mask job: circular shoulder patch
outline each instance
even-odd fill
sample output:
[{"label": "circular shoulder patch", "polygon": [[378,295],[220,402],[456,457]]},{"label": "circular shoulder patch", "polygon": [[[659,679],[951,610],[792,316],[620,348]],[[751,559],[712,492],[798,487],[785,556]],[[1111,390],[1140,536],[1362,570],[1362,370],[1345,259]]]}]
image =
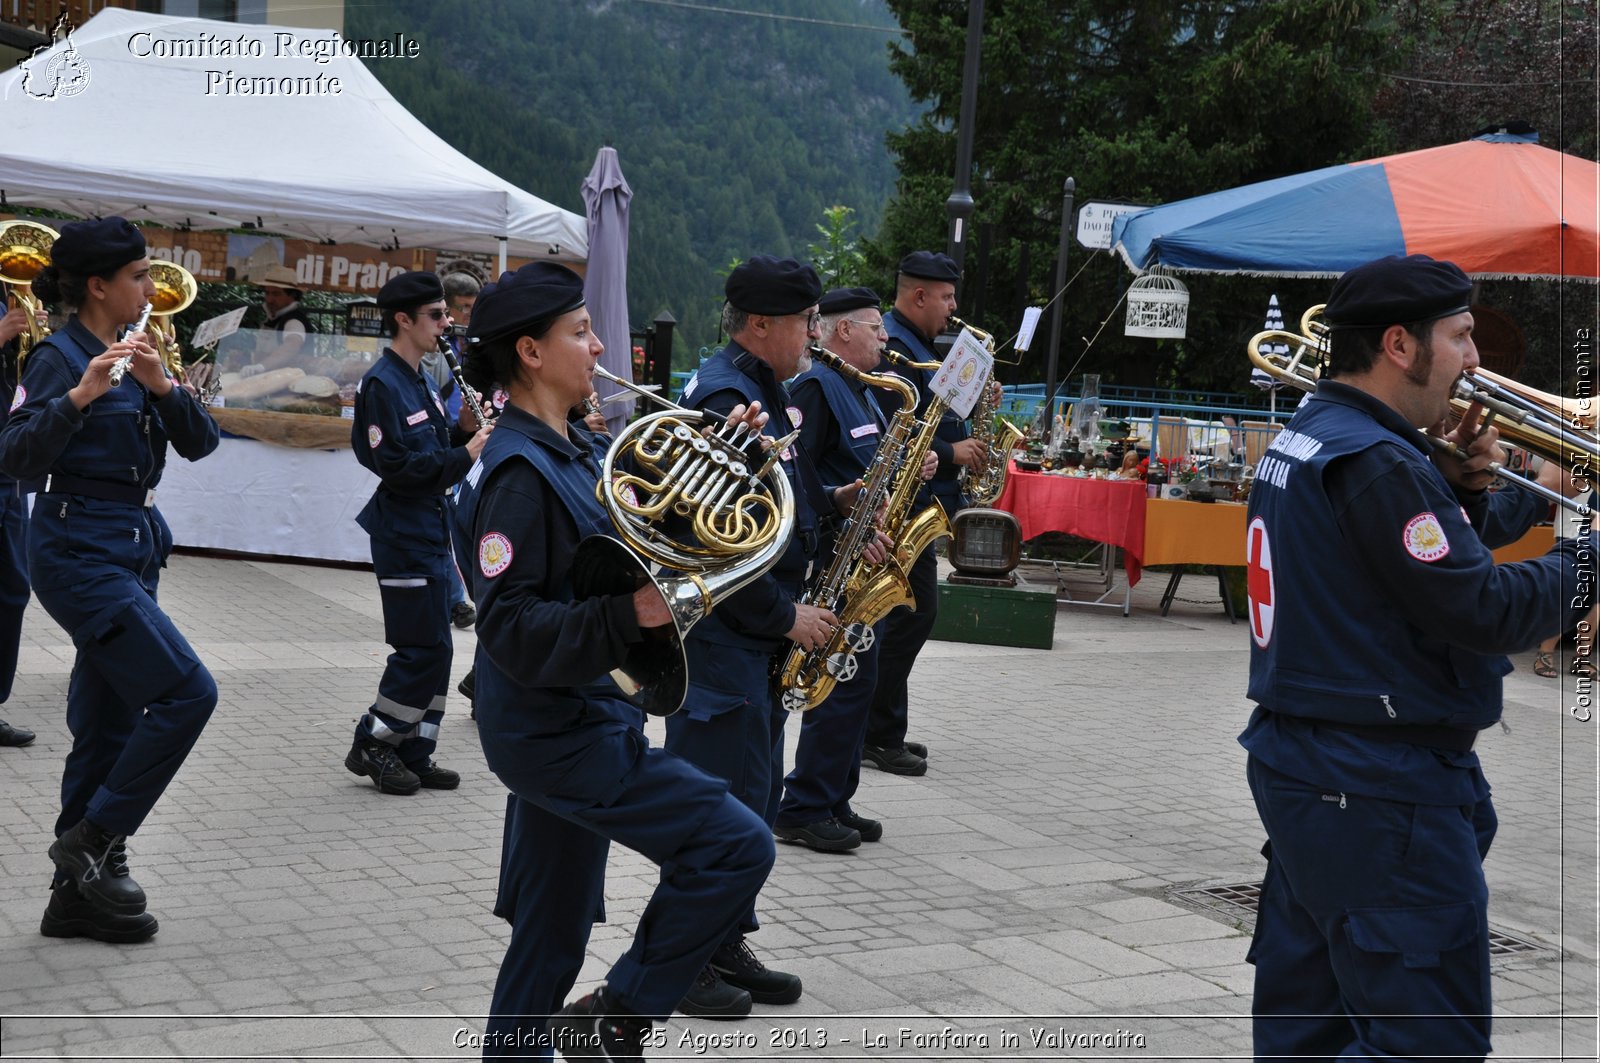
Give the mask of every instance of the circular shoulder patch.
[{"label": "circular shoulder patch", "polygon": [[631,483],[625,483],[617,488],[616,494],[631,506],[636,507],[640,506],[637,491]]},{"label": "circular shoulder patch", "polygon": [[489,532],[482,537],[478,549],[478,559],[481,573],[487,578],[493,578],[504,572],[512,562],[513,554],[512,545],[507,537],[497,532]]},{"label": "circular shoulder patch", "polygon": [[800,408],[794,405],[786,406],[786,412],[791,424],[795,428],[799,428],[803,422],[803,414]]},{"label": "circular shoulder patch", "polygon": [[380,445],[383,439],[383,434],[381,429],[378,425],[374,424],[369,426],[367,434],[370,448],[375,449]]},{"label": "circular shoulder patch", "polygon": [[1429,510],[1412,517],[1405,526],[1403,533],[1403,544],[1408,554],[1421,561],[1430,563],[1446,557],[1451,549],[1443,529],[1435,515]]},{"label": "circular shoulder patch", "polygon": [[25,403],[27,396],[26,390],[19,384],[15,391],[13,401],[10,407],[12,413]]}]

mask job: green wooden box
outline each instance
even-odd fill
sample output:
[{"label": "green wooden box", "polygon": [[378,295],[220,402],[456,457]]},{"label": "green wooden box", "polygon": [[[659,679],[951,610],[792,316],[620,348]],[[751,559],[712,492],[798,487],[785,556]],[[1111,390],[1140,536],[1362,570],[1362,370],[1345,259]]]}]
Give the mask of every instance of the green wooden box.
[{"label": "green wooden box", "polygon": [[1052,590],[1035,586],[1021,580],[1012,588],[940,583],[938,613],[930,637],[936,640],[1044,649],[1052,648],[1057,603]]}]

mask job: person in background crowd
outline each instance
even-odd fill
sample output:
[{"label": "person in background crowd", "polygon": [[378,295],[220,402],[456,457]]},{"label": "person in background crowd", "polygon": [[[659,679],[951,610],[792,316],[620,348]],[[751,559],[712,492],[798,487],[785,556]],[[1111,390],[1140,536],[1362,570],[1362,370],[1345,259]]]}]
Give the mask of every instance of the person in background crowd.
[{"label": "person in background crowd", "polygon": [[[882,823],[855,813],[850,803],[859,783],[863,738],[876,681],[878,640],[855,656],[857,669],[850,681],[838,683],[824,701],[803,714],[792,770],[784,781],[784,792],[773,831],[778,839],[826,852],[843,852],[882,838]],[[889,425],[878,400],[885,390],[858,384],[828,365],[817,363],[793,381],[789,389],[798,418],[803,449],[812,456],[825,483],[849,483],[865,479]],[[863,373],[875,371],[885,334],[879,297],[868,288],[843,288],[826,292],[819,301],[821,345]],[[932,477],[938,457],[930,450],[925,456],[923,478]],[[882,620],[873,629],[881,638]]]},{"label": "person in background crowd", "polygon": [[[30,598],[26,556],[27,503],[22,485],[0,473],[0,705],[9,700],[15,676],[20,646],[24,613]],[[19,381],[18,356],[21,335],[31,326],[28,311],[16,306],[0,317],[0,387],[5,395],[15,395]],[[25,747],[36,739],[35,733],[0,719],[0,746]]]},{"label": "person in background crowd", "polygon": [[432,762],[447,696],[453,649],[448,594],[453,572],[447,496],[482,451],[493,425],[481,426],[471,434],[450,425],[431,379],[419,369],[424,352],[436,347],[446,319],[442,285],[433,273],[419,271],[399,274],[384,285],[377,299],[391,343],[363,377],[355,404],[351,443],[360,462],[379,477],[380,485],[356,519],[368,534],[384,612],[385,639],[392,647],[374,703],[360,719],[344,766],[353,774],[370,776],[382,794],[411,795],[421,788],[456,789],[460,775]]},{"label": "person in background crowd", "polygon": [[255,363],[265,369],[282,368],[298,364],[309,333],[315,332],[315,328],[300,302],[303,296],[295,272],[291,267],[281,264],[270,267],[257,284],[262,290],[267,319],[262,328],[263,333],[276,333],[275,340],[265,335],[258,336]]},{"label": "person in background crowd", "polygon": [[[690,685],[683,709],[667,718],[667,747],[728,782],[731,791],[771,828],[782,792],[783,728],[788,713],[774,699],[768,679],[773,657],[794,642],[811,650],[827,639],[837,621],[831,612],[798,602],[818,557],[824,556],[825,525],[852,506],[860,484],[826,489],[803,445],[796,441],[781,452],[781,465],[794,488],[795,530],[787,551],[771,570],[726,599],[689,631],[685,644]],[[817,303],[822,287],[813,268],[797,261],[758,254],[735,268],[726,280],[723,325],[730,342],[703,363],[684,391],[683,404],[724,415],[737,405],[759,403],[771,414],[764,431],[777,440],[787,437],[795,428],[782,382],[796,372],[820,322]],[[748,1013],[752,1003],[787,1004],[797,1002],[803,990],[798,976],[766,968],[745,940],[758,926],[753,902],[711,958],[710,964],[678,1007],[687,1014],[732,1019]]]},{"label": "person in background crowd", "polygon": [[[906,741],[909,712],[909,676],[938,616],[937,545],[933,544],[918,557],[909,576],[916,603],[914,609],[897,609],[885,620],[878,662],[878,681],[868,721],[863,753],[863,761],[892,774],[919,776],[927,771],[927,747],[921,743]],[[945,328],[956,307],[956,283],[961,273],[948,255],[920,250],[904,256],[898,267],[895,306],[884,318],[889,347],[916,362],[939,361],[932,342]],[[919,498],[919,506],[937,501],[952,516],[962,506],[958,476],[961,467],[980,469],[987,453],[981,442],[971,438],[965,422],[949,410],[941,417],[933,447],[940,464],[927,492]],[[883,369],[898,372],[918,386],[921,410],[928,407],[933,370],[894,369],[886,364]],[[885,411],[892,414],[899,400],[888,394]]]},{"label": "person in background crowd", "polygon": [[[1519,538],[1548,509],[1545,500],[1519,489],[1488,492],[1490,459],[1503,456],[1494,428],[1477,435],[1474,413],[1446,438],[1467,451],[1465,461],[1431,450],[1419,430],[1444,423],[1456,377],[1477,365],[1468,277],[1454,264],[1413,255],[1380,259],[1347,271],[1336,283],[1324,312],[1332,343],[1323,379],[1259,464],[1248,513],[1251,656],[1248,696],[1257,705],[1239,742],[1248,750],[1247,778],[1266,832],[1268,865],[1249,961],[1255,964],[1254,1045],[1257,1059],[1484,1059],[1490,1050],[1490,959],[1483,860],[1496,831],[1496,815],[1474,745],[1478,733],[1501,719],[1504,657],[1576,622],[1590,603],[1574,601],[1570,588],[1593,581],[1593,540],[1561,539],[1545,557],[1497,566],[1489,550]],[[1565,470],[1547,462],[1538,479],[1555,490],[1567,482]]]},{"label": "person in background crowd", "polygon": [[[154,503],[169,444],[191,462],[210,454],[220,443],[216,423],[185,389],[176,386],[142,333],[120,336],[125,324],[139,320],[155,293],[145,241],[139,230],[120,217],[66,224],[51,247],[51,264],[34,277],[33,291],[41,301],[73,310],[66,324],[29,353],[0,441],[0,470],[15,481],[45,480],[32,512],[27,540],[32,591],[78,649],[67,694],[67,726],[74,739],[62,780],[62,806],[50,855],[56,870],[40,931],[48,937],[88,937],[117,944],[145,941],[158,931],[144,892],[128,871],[126,838],[136,833],[192,749],[218,702],[215,681],[156,600],[159,575],[171,548],[171,533]],[[113,386],[111,368],[126,359],[126,376]]]},{"label": "person in background crowd", "polygon": [[[598,458],[607,441],[568,419],[569,409],[587,393],[602,346],[591,330],[580,277],[560,265],[537,261],[484,287],[474,314],[466,375],[485,395],[502,386],[509,398],[488,445],[464,483],[454,516],[459,556],[481,606],[477,657],[479,734],[487,763],[509,790],[496,914],[511,922],[512,933],[491,1006],[483,1054],[549,1058],[553,1046],[569,1059],[640,1059],[653,1022],[665,1020],[762,886],[775,859],[767,824],[729,794],[725,782],[648,743],[642,712],[622,699],[608,673],[625,661],[628,646],[657,637],[672,617],[652,583],[630,593],[574,601],[571,576],[574,553],[586,534],[615,534],[597,495]],[[592,923],[603,918],[605,869],[611,840],[659,864],[661,875],[630,946],[596,990],[562,1007],[583,965]],[[758,431],[764,414],[741,406],[729,414]]]}]

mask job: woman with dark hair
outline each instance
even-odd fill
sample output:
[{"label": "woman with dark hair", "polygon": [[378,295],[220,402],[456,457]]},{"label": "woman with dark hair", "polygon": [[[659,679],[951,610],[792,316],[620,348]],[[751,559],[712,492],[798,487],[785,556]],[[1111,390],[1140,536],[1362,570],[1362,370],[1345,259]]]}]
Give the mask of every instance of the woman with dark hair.
[{"label": "woman with dark hair", "polygon": [[[32,511],[27,551],[33,590],[42,605],[72,638],[77,651],[68,691],[67,724],[74,738],[63,776],[63,805],[50,854],[57,868],[41,929],[46,936],[83,936],[120,943],[146,940],[158,930],[143,891],[128,873],[124,838],[136,832],[198,739],[218,700],[214,680],[157,602],[157,580],[171,548],[170,531],[154,504],[169,441],[181,456],[196,461],[218,447],[219,431],[203,407],[168,376],[157,352],[140,333],[120,335],[125,325],[141,318],[155,292],[143,237],[129,222],[115,217],[65,225],[52,248],[52,263],[32,282],[35,296],[73,310],[67,324],[36,346],[28,356],[0,442],[0,469],[15,480],[45,480]],[[114,385],[111,368],[127,359],[127,375]]]},{"label": "woman with dark hair", "polygon": [[[591,330],[580,277],[552,263],[534,263],[485,287],[473,312],[466,371],[468,384],[488,394],[498,382],[508,398],[484,452],[463,483],[454,519],[459,562],[471,581],[479,612],[476,703],[479,733],[488,765],[509,789],[497,910],[513,927],[484,1038],[484,1055],[561,1053],[569,1059],[640,1059],[652,1022],[666,1019],[763,883],[775,856],[772,836],[761,819],[728,794],[726,784],[647,742],[641,711],[623,699],[607,674],[623,662],[628,648],[671,620],[653,584],[631,593],[574,600],[570,567],[581,538],[613,529],[596,497],[597,457],[609,441],[568,420],[568,411],[591,391],[593,370],[603,348]],[[602,918],[606,853],[612,839],[656,861],[663,872],[629,948],[597,990],[562,1008],[583,964],[592,922]],[[731,414],[758,429],[765,415],[739,407]]]}]

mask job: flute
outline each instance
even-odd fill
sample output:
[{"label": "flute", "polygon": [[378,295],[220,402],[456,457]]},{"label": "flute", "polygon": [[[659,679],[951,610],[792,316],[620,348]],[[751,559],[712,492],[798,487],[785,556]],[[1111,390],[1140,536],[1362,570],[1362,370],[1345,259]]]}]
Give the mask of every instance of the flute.
[{"label": "flute", "polygon": [[[118,386],[125,375],[131,367],[134,356],[131,352],[114,363],[109,372],[110,386]],[[144,331],[153,310],[153,305],[147,302],[143,307],[139,318],[124,335],[124,338]]]}]

